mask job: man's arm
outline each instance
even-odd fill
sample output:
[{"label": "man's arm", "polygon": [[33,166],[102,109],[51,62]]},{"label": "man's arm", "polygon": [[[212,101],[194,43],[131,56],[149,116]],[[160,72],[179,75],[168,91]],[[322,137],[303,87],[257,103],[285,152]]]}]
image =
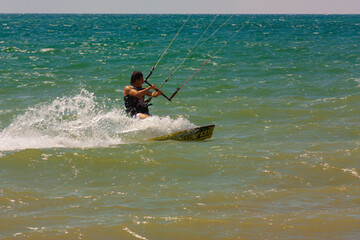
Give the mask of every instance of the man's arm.
[{"label": "man's arm", "polygon": [[153,97],[157,97],[163,94],[163,92],[154,85],[153,85],[150,87],[156,91],[154,92],[150,92],[150,90],[147,94],[147,96]]},{"label": "man's arm", "polygon": [[135,97],[140,98],[148,94],[150,89],[152,88],[150,87],[148,87],[139,91],[132,88],[128,86],[126,88],[125,86],[124,92],[124,96],[129,95]]}]

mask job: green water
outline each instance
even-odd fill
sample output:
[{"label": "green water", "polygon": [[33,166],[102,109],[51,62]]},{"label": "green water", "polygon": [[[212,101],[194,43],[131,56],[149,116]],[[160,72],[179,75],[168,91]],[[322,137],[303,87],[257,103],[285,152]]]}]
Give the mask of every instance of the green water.
[{"label": "green water", "polygon": [[[154,99],[150,110],[154,117],[144,120],[131,119],[123,112],[123,87],[129,84],[131,72],[138,69],[146,75],[157,61],[186,19],[185,15],[8,15],[0,16],[0,239],[327,239],[358,239],[360,234],[360,167],[359,163],[360,147],[360,80],[359,15],[236,15],[188,59],[162,89],[169,96],[192,75],[239,29],[238,33],[170,102],[161,97]],[[215,16],[211,15],[192,15],[149,79],[152,84],[160,85],[181,62]],[[154,142],[147,139],[184,129],[215,123],[213,138],[199,142]],[[204,36],[205,40],[231,16],[219,15]]]}]

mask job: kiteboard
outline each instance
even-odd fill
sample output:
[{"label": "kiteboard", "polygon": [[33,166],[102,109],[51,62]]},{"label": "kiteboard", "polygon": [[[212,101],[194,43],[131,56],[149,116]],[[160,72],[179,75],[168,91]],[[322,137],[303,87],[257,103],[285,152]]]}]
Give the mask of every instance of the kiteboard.
[{"label": "kiteboard", "polygon": [[203,126],[177,132],[163,136],[151,139],[150,140],[160,141],[167,140],[189,141],[197,141],[207,139],[212,137],[213,131],[215,127],[215,125],[209,125],[207,126]]}]

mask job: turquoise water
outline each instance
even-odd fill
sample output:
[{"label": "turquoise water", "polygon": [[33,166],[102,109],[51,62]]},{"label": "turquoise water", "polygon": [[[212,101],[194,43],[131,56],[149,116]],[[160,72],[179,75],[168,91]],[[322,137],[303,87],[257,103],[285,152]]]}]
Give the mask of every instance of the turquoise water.
[{"label": "turquoise water", "polygon": [[[360,15],[219,15],[204,36],[204,41],[228,19],[228,23],[200,46],[161,89],[169,96],[188,79],[218,50],[224,46],[219,53],[192,78],[170,102],[161,97],[154,99],[150,110],[154,117],[144,120],[129,119],[123,112],[123,88],[128,84],[132,71],[138,70],[148,74],[188,16],[182,15],[0,15],[0,239],[356,239],[360,234],[360,167],[359,163],[360,145],[360,47]],[[149,79],[152,84],[160,85],[182,61],[216,15],[192,15]],[[184,129],[216,123],[213,139],[198,142],[154,142],[147,139]],[[222,45],[238,30],[238,34],[226,45]]]}]

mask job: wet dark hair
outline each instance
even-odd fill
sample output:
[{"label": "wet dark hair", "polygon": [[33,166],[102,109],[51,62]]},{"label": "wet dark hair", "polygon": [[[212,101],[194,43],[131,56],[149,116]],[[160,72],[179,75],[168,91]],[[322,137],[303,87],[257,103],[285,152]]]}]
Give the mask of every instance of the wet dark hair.
[{"label": "wet dark hair", "polygon": [[142,72],[138,71],[134,71],[132,74],[131,78],[131,82],[130,82],[131,84],[135,83],[135,81],[140,79],[144,77],[143,76]]}]

